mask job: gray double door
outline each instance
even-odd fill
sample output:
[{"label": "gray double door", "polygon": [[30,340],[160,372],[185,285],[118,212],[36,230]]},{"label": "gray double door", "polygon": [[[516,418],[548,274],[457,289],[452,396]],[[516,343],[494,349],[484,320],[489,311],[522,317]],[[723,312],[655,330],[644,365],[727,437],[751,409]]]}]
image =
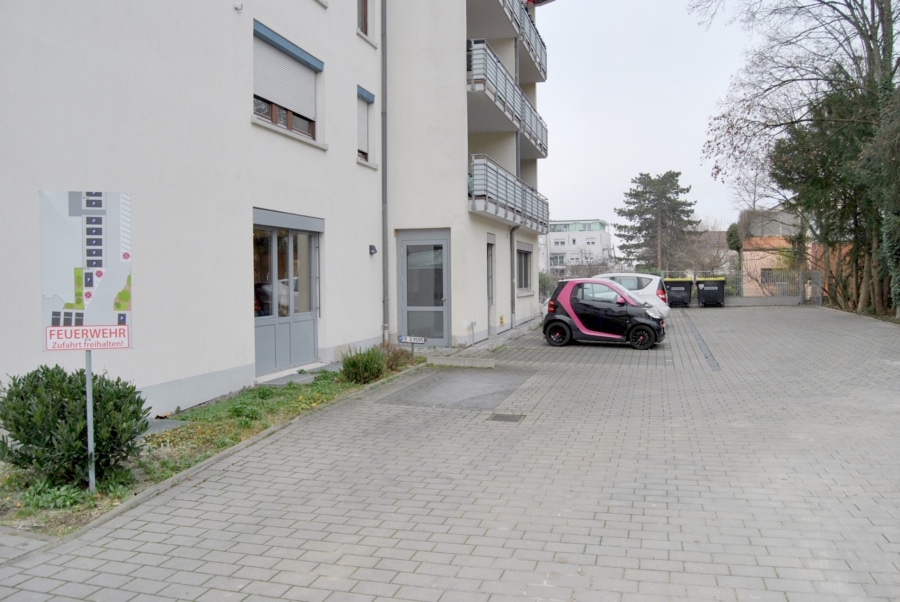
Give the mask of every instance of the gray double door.
[{"label": "gray double door", "polygon": [[254,304],[256,375],[262,375],[312,363],[317,357],[316,324],[316,299],[318,234],[313,232],[255,225],[253,232],[254,274]]}]

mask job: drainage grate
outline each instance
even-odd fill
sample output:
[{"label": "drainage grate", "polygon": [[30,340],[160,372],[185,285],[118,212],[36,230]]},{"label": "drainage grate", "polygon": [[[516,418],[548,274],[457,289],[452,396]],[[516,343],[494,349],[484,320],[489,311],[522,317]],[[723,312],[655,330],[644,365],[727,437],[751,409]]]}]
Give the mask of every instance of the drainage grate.
[{"label": "drainage grate", "polygon": [[490,421],[510,422],[517,423],[524,419],[525,415],[513,414],[492,414],[489,419]]}]

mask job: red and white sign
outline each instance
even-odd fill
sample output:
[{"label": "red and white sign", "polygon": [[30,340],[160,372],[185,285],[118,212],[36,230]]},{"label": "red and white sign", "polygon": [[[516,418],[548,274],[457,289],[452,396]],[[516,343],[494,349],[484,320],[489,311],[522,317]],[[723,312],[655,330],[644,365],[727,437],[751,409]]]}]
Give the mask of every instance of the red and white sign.
[{"label": "red and white sign", "polygon": [[49,326],[45,328],[45,347],[47,351],[76,350],[125,349],[130,348],[130,327],[126,325],[101,325],[97,326]]}]

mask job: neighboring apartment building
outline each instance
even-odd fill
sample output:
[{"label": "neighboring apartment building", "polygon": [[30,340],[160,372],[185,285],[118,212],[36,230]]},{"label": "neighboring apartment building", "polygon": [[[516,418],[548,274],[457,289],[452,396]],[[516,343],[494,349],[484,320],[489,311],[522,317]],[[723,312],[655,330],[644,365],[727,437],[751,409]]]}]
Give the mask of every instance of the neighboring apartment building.
[{"label": "neighboring apartment building", "polygon": [[[64,329],[109,313],[114,323],[128,328],[130,349],[92,351],[94,370],[134,381],[158,415],[184,408],[301,367],[338,360],[343,352],[397,339],[400,334],[427,336],[431,345],[466,345],[538,316],[536,251],[538,235],[547,231],[548,203],[537,190],[537,160],[547,155],[546,127],[535,109],[536,84],[546,78],[546,50],[521,0],[360,0],[356,3],[321,0],[237,2],[131,3],[103,0],[86,4],[50,0],[4,5],[0,27],[0,79],[17,97],[0,116],[0,181],[4,182],[0,227],[0,277],[7,287],[1,314],[0,381],[44,364],[84,367],[84,353],[47,350],[50,324]],[[58,253],[73,263],[47,267]],[[49,220],[48,206],[60,208],[62,214]]]},{"label": "neighboring apartment building", "polygon": [[[612,242],[608,221],[597,219],[593,220],[551,220],[548,234],[540,238],[540,270],[556,278],[576,276],[590,276],[597,272],[604,271],[609,264],[614,262]],[[586,271],[584,274],[574,272]]]}]

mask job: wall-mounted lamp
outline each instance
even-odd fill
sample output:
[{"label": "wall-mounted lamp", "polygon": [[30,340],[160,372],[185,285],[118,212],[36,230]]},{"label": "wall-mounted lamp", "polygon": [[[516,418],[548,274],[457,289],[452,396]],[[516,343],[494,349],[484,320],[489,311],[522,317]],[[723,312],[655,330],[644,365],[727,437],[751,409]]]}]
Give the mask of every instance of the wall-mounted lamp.
[{"label": "wall-mounted lamp", "polygon": [[234,2],[233,6],[235,11],[239,13],[242,12],[243,8],[244,8],[242,2]]},{"label": "wall-mounted lamp", "polygon": [[375,245],[369,245],[369,254],[372,255],[376,254],[377,253],[377,249]]}]

